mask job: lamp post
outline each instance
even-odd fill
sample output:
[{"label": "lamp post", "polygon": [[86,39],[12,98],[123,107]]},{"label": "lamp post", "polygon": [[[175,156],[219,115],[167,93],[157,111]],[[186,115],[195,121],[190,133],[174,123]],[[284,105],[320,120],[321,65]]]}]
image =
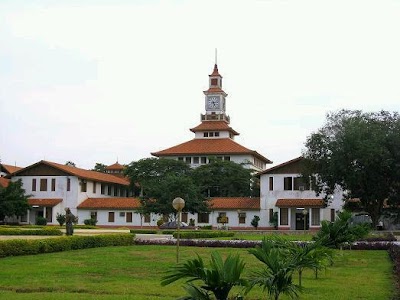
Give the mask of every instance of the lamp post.
[{"label": "lamp post", "polygon": [[305,207],[302,212],[304,217],[303,220],[304,218],[304,233],[305,235],[306,227],[306,219],[308,212],[308,211]]},{"label": "lamp post", "polygon": [[177,242],[176,255],[177,263],[179,263],[179,251],[180,233],[180,228],[181,216],[181,212],[185,205],[185,200],[179,197],[178,197],[173,200],[172,205],[174,208],[178,213],[177,232]]}]

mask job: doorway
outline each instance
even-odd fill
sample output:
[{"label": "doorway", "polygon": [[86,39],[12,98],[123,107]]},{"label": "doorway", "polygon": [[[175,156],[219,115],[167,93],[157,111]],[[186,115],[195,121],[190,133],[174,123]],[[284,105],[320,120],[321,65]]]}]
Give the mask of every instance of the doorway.
[{"label": "doorway", "polygon": [[301,211],[300,213],[296,213],[296,230],[308,230],[309,228],[309,215],[304,215]]}]

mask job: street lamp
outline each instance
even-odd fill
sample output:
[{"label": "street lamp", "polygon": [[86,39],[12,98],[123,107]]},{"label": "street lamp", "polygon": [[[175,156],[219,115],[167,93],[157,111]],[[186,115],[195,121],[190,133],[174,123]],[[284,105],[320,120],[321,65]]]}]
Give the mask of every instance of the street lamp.
[{"label": "street lamp", "polygon": [[176,255],[177,263],[179,263],[179,251],[180,233],[180,228],[181,216],[181,212],[185,205],[185,200],[179,197],[178,197],[173,200],[172,205],[174,208],[178,213],[177,232],[177,250]]},{"label": "street lamp", "polygon": [[308,212],[308,211],[305,207],[302,212],[304,217],[303,220],[304,218],[304,233],[305,235],[306,227],[306,219]]}]

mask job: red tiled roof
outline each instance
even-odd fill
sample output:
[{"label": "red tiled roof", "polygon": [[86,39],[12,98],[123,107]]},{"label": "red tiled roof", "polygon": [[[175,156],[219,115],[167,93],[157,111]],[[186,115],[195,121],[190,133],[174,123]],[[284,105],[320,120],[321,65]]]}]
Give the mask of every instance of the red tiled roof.
[{"label": "red tiled roof", "polygon": [[138,198],[116,197],[112,198],[88,198],[78,205],[77,209],[132,209],[136,209],[140,207],[141,206],[140,201]]},{"label": "red tiled roof", "polygon": [[120,184],[125,186],[129,185],[129,180],[125,178],[121,178],[116,176],[104,173],[93,171],[82,169],[75,167],[56,163],[42,160],[42,161],[27,167],[18,171],[13,175],[17,176],[19,174],[24,172],[24,170],[32,168],[38,165],[43,164],[47,165],[62,171],[74,176],[84,179],[101,182],[110,183]]},{"label": "red tiled roof", "polygon": [[0,177],[0,186],[4,188],[6,188],[9,184],[10,180],[3,177]]},{"label": "red tiled roof", "polygon": [[273,171],[275,171],[281,168],[291,164],[294,163],[296,163],[304,159],[302,156],[296,158],[285,162],[278,165],[277,165],[265,170],[258,173],[257,174],[258,176],[264,174],[273,173]]},{"label": "red tiled roof", "polygon": [[278,199],[276,203],[277,208],[278,207],[323,207],[325,202],[321,199]]},{"label": "red tiled roof", "polygon": [[223,77],[219,74],[218,69],[218,67],[216,63],[214,66],[214,67],[213,71],[211,75],[209,75],[210,77],[213,76],[213,77],[216,76]]},{"label": "red tiled roof", "polygon": [[189,155],[221,155],[225,154],[229,155],[238,154],[248,154],[253,155],[267,164],[272,162],[257,152],[244,147],[229,138],[214,138],[212,139],[194,139],[189,141],[167,149],[156,152],[151,153],[152,155],[157,157],[164,156]]},{"label": "red tiled roof", "polygon": [[42,207],[53,207],[62,202],[62,199],[56,199],[52,198],[54,199],[28,199],[28,204],[32,206],[35,205]]},{"label": "red tiled roof", "polygon": [[11,174],[19,170],[24,169],[21,167],[13,166],[11,165],[1,164],[1,166],[4,170],[10,174]]},{"label": "red tiled roof", "polygon": [[108,170],[123,170],[124,168],[125,167],[117,162],[111,165],[106,167],[105,169]]},{"label": "red tiled roof", "polygon": [[260,208],[260,198],[256,197],[257,198],[243,197],[214,197],[216,198],[211,198],[210,202],[209,202],[212,210],[219,209],[240,209],[259,210]]},{"label": "red tiled roof", "polygon": [[232,129],[226,121],[203,121],[202,123],[195,127],[190,129],[192,132],[203,131],[228,131],[234,134],[235,135],[239,135],[239,133]]},{"label": "red tiled roof", "polygon": [[219,87],[211,87],[207,90],[203,92],[210,93],[221,93],[225,94],[226,97],[228,95]]}]

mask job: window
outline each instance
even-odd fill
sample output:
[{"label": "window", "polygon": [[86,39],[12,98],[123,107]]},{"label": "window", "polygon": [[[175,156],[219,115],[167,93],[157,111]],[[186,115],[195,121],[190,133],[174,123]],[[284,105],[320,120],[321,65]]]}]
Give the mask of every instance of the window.
[{"label": "window", "polygon": [[273,177],[269,177],[269,190],[272,191],[274,187],[273,188],[274,179],[273,181],[274,178]]},{"label": "window", "polygon": [[333,222],[335,221],[335,209],[331,209],[330,212],[330,221]]},{"label": "window", "polygon": [[199,157],[194,157],[193,160],[194,165],[195,164],[199,164]]},{"label": "window", "polygon": [[198,222],[196,223],[209,223],[209,213],[198,213]]},{"label": "window", "polygon": [[55,191],[56,183],[56,179],[54,178],[52,178],[51,185],[51,191]]},{"label": "window", "polygon": [[188,213],[186,212],[184,213],[183,211],[181,214],[181,221],[187,223],[188,221]]},{"label": "window", "polygon": [[306,183],[302,177],[295,177],[294,180],[294,190],[301,190],[299,191],[309,190],[309,184]]},{"label": "window", "polygon": [[290,177],[284,177],[284,190],[290,190],[294,189],[292,187],[292,179],[294,178]]},{"label": "window", "polygon": [[96,193],[97,183],[98,182],[93,182],[93,193],[95,194]]},{"label": "window", "polygon": [[32,179],[32,191],[36,191],[36,179]]},{"label": "window", "polygon": [[204,132],[203,135],[203,137],[208,137],[208,132]]},{"label": "window", "polygon": [[224,156],[224,160],[226,161],[230,161],[230,156]]},{"label": "window", "polygon": [[320,225],[320,209],[318,208],[312,208],[311,211],[312,218],[311,223],[311,225],[317,226]]},{"label": "window", "polygon": [[216,159],[218,160],[222,160],[222,156],[217,156]]},{"label": "window", "polygon": [[117,186],[114,186],[114,196],[118,196],[118,190]]},{"label": "window", "polygon": [[205,157],[201,157],[201,164],[206,164],[207,162],[207,158]]},{"label": "window", "polygon": [[215,137],[219,137],[220,135],[220,133],[219,132],[215,132],[214,135]]},{"label": "window", "polygon": [[245,224],[246,222],[246,213],[238,213],[238,216],[239,224]]},{"label": "window", "polygon": [[46,207],[46,218],[47,222],[51,223],[52,221],[52,207]]},{"label": "window", "polygon": [[126,222],[128,223],[132,223],[133,217],[132,212],[127,212],[126,215]]},{"label": "window", "polygon": [[150,214],[145,214],[144,217],[144,222],[146,223],[150,223],[151,221]]},{"label": "window", "polygon": [[91,219],[96,220],[97,220],[97,211],[92,211],[91,213],[90,211],[90,215]]},{"label": "window", "polygon": [[120,212],[119,215],[121,217],[125,217],[125,212]]},{"label": "window", "polygon": [[191,157],[186,157],[185,160],[186,163],[191,164]]},{"label": "window", "polygon": [[178,161],[184,161],[184,158],[182,157],[178,157]]},{"label": "window", "polygon": [[87,181],[85,180],[81,180],[80,185],[81,183],[81,192],[87,192]]},{"label": "window", "polygon": [[214,137],[214,132],[209,132],[209,136],[212,137]]},{"label": "window", "polygon": [[280,208],[280,225],[289,225],[288,222],[288,208]]},{"label": "window", "polygon": [[47,179],[40,179],[40,191],[47,191]]},{"label": "window", "polygon": [[110,223],[115,221],[115,213],[113,212],[109,212],[108,215],[108,222],[110,222]]},{"label": "window", "polygon": [[70,191],[71,187],[71,179],[69,178],[67,178],[67,191]]},{"label": "window", "polygon": [[104,195],[105,193],[105,185],[103,184],[101,184],[101,194]]},{"label": "window", "polygon": [[107,193],[110,197],[112,194],[112,187],[113,186],[109,185],[106,187],[108,188]]}]

